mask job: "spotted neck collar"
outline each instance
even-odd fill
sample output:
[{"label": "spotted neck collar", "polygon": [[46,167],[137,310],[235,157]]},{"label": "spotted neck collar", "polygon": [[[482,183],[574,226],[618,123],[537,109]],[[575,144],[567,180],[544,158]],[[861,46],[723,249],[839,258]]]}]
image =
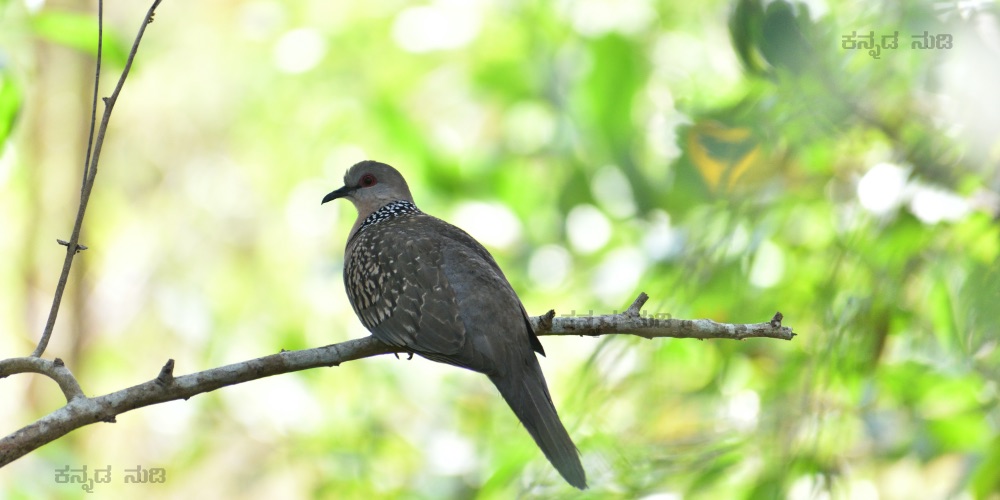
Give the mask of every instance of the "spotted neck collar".
[{"label": "spotted neck collar", "polygon": [[383,206],[368,216],[359,227],[357,233],[359,233],[368,227],[398,216],[409,214],[418,214],[422,212],[411,202],[402,200],[398,200],[389,203]]}]

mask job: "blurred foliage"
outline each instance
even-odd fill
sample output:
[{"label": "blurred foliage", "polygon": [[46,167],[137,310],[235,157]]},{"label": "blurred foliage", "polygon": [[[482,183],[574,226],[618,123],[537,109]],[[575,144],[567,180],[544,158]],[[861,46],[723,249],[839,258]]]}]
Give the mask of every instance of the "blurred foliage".
[{"label": "blurred foliage", "polygon": [[[93,15],[68,12],[57,10],[46,10],[37,13],[30,18],[30,31],[41,40],[71,48],[93,55],[97,54],[97,46],[94,42],[98,37],[98,26]],[[120,36],[113,31],[103,32],[102,47],[103,61],[110,63],[115,67],[122,67],[127,59],[128,51]]]},{"label": "blurred foliage", "polygon": [[[23,97],[23,93],[18,82],[12,77],[7,55],[0,45],[0,147],[6,143],[17,117]],[[4,4],[0,4],[1,9]]]},{"label": "blurred foliage", "polygon": [[[489,246],[532,313],[606,313],[626,307],[641,290],[649,293],[648,312],[728,322],[762,322],[779,310],[799,335],[792,342],[547,338],[544,364],[558,409],[581,450],[592,487],[581,495],[560,481],[485,378],[421,360],[375,359],[264,380],[124,414],[115,425],[90,425],[0,470],[0,498],[87,497],[77,486],[54,483],[56,468],[112,466],[115,480],[94,490],[110,497],[370,498],[381,497],[1000,498],[1000,351],[1000,224],[1000,8],[997,3],[717,0],[695,3],[638,0],[558,2],[255,2],[164,2],[151,25],[112,121],[82,241],[91,248],[80,255],[48,356],[64,358],[89,395],[114,391],[153,377],[166,358],[175,358],[179,375],[288,349],[317,346],[364,335],[341,290],[341,252],[355,212],[346,204],[318,205],[354,161],[373,157],[401,168],[423,210],[459,224]],[[68,237],[77,201],[96,45],[95,15],[64,4],[0,1],[0,249],[0,357],[29,354],[45,320],[63,252],[52,240]],[[0,427],[9,433],[62,405],[53,383],[28,375],[0,380]],[[105,67],[117,70],[146,5],[106,5]],[[168,469],[164,485],[124,485],[120,474],[137,465]],[[849,36],[897,32],[898,49],[844,49]],[[952,35],[952,48],[913,49],[913,35]],[[106,96],[116,75],[104,74]]]},{"label": "blurred foliage", "polygon": [[13,80],[3,66],[0,66],[0,145],[5,143],[15,123],[20,107],[23,96],[22,91],[18,83]]}]

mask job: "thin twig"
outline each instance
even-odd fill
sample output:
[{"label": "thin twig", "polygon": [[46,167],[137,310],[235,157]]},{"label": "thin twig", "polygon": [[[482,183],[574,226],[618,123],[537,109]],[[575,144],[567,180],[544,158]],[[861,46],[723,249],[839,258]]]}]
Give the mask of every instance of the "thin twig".
[{"label": "thin twig", "polygon": [[85,158],[83,173],[81,181],[81,196],[89,176],[89,169],[94,143],[94,139],[96,123],[96,112],[98,97],[102,61],[103,47],[103,0],[98,0],[98,43],[96,59],[95,76],[93,91],[91,117],[88,138],[88,146]]},{"label": "thin twig", "polygon": [[[100,155],[113,108],[122,89],[135,57],[144,32],[161,0],[154,0],[146,15],[135,39],[124,68],[116,86],[110,97],[104,98],[105,108],[96,138],[93,142],[93,155],[88,150],[89,166],[85,171],[78,210],[71,237],[68,244],[64,263],[54,295],[51,309],[41,338],[31,356],[39,357],[43,354],[49,342],[56,320],[69,275],[73,260],[79,249],[79,239],[86,210],[96,177]],[[99,17],[104,12],[100,8]],[[101,43],[99,35],[99,48]]]}]

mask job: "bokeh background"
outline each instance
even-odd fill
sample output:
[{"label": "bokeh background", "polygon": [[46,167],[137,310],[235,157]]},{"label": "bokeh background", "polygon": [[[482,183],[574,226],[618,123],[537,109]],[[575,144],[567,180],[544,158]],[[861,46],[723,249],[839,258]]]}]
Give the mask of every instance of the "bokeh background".
[{"label": "bokeh background", "polygon": [[[561,481],[484,377],[421,360],[371,359],[267,379],[120,415],[116,424],[89,425],[0,470],[0,498],[441,498],[580,497],[603,498],[1000,498],[1000,314],[1000,91],[1000,7],[996,1],[655,1],[643,0],[223,1],[166,0],[156,14],[113,116],[81,242],[91,248],[77,258],[48,357],[63,358],[91,396],[147,381],[172,357],[180,375],[277,352],[323,345],[367,334],[350,311],[341,282],[342,250],[355,213],[349,203],[319,204],[353,162],[371,157],[401,168],[421,208],[467,229],[493,252],[531,313],[609,313],[626,308],[641,290],[650,294],[647,312],[736,323],[767,321],[777,309],[799,335],[792,342],[758,339],[740,342],[629,338],[543,338],[549,356],[541,360],[560,413],[582,452],[592,489],[580,494]],[[92,1],[0,0],[0,357],[30,354],[41,331],[55,285],[78,201],[94,69],[96,4]],[[7,435],[64,403],[55,383],[33,374],[0,380],[0,433]],[[147,4],[108,1],[101,95],[109,95]],[[86,495],[78,485],[56,484],[55,470],[112,466],[113,481]],[[166,468],[165,484],[123,484],[124,468]],[[879,53],[845,47],[845,36],[874,34]],[[914,36],[927,33],[934,48],[913,48]],[[880,43],[898,32],[897,49]]]}]

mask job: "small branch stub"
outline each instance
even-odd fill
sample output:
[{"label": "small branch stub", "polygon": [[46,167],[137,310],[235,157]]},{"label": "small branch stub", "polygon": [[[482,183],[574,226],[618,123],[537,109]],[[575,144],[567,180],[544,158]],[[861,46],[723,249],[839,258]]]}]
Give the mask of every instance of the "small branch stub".
[{"label": "small branch stub", "polygon": [[554,309],[550,309],[547,313],[540,317],[540,324],[542,328],[547,329],[551,329],[553,321],[556,314]]},{"label": "small branch stub", "polygon": [[[87,245],[77,244],[75,253],[79,253],[80,252],[88,249]],[[70,242],[60,239],[56,239],[57,243],[63,246],[69,247],[70,243]]]},{"label": "small branch stub", "polygon": [[172,383],[174,379],[173,374],[174,365],[175,363],[173,359],[169,359],[161,369],[161,370],[156,378],[156,382],[162,386],[168,386]]},{"label": "small branch stub", "polygon": [[648,300],[649,296],[644,292],[640,292],[639,296],[638,296],[625,312],[626,315],[633,317],[639,317],[641,309]]},{"label": "small branch stub", "polygon": [[770,325],[774,328],[779,328],[781,327],[781,323],[783,319],[783,314],[779,311],[777,312],[776,312],[772,319],[771,318]]}]

